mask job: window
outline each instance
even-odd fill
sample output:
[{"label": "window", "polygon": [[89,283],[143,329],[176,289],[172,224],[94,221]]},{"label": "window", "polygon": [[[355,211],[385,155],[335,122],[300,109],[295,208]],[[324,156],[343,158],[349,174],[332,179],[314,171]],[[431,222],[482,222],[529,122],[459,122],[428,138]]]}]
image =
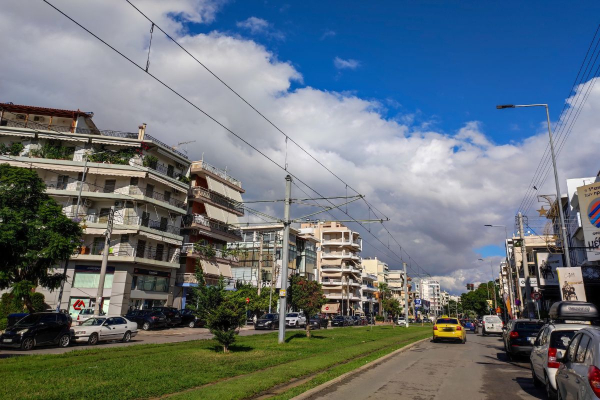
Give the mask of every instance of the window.
[{"label": "window", "polygon": [[107,223],[110,212],[110,208],[101,208],[100,210],[98,223]]},{"label": "window", "polygon": [[143,212],[142,215],[141,225],[145,227],[148,227],[150,218],[150,214],[147,212]]},{"label": "window", "polygon": [[146,242],[147,241],[139,240],[138,239],[136,251],[136,256],[138,257],[145,258]]},{"label": "window", "polygon": [[[76,272],[73,282],[73,288],[98,288],[100,275],[99,273],[80,272]],[[113,278],[114,274],[105,274],[104,288],[112,288]]]},{"label": "window", "polygon": [[154,186],[149,184],[146,187],[146,191],[145,196],[148,197],[152,198],[154,194]]},{"label": "window", "polygon": [[113,193],[115,190],[116,184],[116,180],[112,179],[110,180],[105,180],[104,193]]},{"label": "window", "polygon": [[43,314],[39,321],[39,323],[46,323],[44,324],[56,323],[57,321],[57,314]]},{"label": "window", "polygon": [[159,228],[161,231],[165,231],[167,230],[168,222],[168,218],[166,217],[161,217],[160,221],[160,225]]},{"label": "window", "polygon": [[115,324],[119,325],[128,323],[121,317],[114,317]]},{"label": "window", "polygon": [[171,192],[167,191],[165,191],[164,194],[164,200],[165,202],[169,202],[171,198]]},{"label": "window", "polygon": [[576,355],[574,362],[577,363],[583,363],[585,359],[585,354],[590,340],[589,336],[585,335],[582,335],[578,347]]},{"label": "window", "polygon": [[566,350],[568,346],[576,331],[572,330],[568,330],[562,331],[555,331],[551,333],[550,338],[550,343],[549,347],[554,348]]},{"label": "window", "polygon": [[95,237],[93,243],[91,253],[94,255],[99,255],[101,254],[104,247],[105,238],[101,237]]},{"label": "window", "polygon": [[139,183],[139,178],[137,177],[131,177],[130,180],[130,185],[135,186],[137,186]]},{"label": "window", "polygon": [[157,244],[156,249],[155,260],[162,261],[163,261],[164,249],[164,244]]},{"label": "window", "polygon": [[174,166],[172,165],[168,165],[167,170],[167,176],[172,177],[174,176]]},{"label": "window", "polygon": [[143,275],[133,276],[132,289],[142,290],[146,291],[167,292],[169,284],[169,278]]},{"label": "window", "polygon": [[577,345],[581,337],[581,335],[577,335],[571,342],[568,348],[567,352],[569,361],[573,361],[575,358],[576,351]]},{"label": "window", "polygon": [[69,176],[67,175],[59,175],[57,179],[57,189],[64,190],[68,187],[67,186],[69,180]]}]

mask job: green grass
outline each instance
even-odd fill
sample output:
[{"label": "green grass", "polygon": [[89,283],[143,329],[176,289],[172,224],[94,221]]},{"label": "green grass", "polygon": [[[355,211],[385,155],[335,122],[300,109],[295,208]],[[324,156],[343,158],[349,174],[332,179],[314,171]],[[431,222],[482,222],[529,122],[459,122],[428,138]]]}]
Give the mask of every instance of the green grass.
[{"label": "green grass", "polygon": [[126,347],[75,351],[59,355],[46,355],[11,358],[0,361],[0,375],[2,379],[0,398],[39,399],[132,399],[163,396],[169,394],[178,399],[237,399],[248,398],[295,378],[310,377],[307,381],[296,387],[280,390],[275,398],[289,398],[410,343],[430,336],[431,327],[393,328],[389,326],[375,326],[372,331],[369,327],[332,329],[313,332],[314,337],[308,340],[301,331],[288,332],[286,345],[277,344],[276,333],[239,337],[230,354],[215,351],[216,342],[208,340],[156,345],[138,345]]}]

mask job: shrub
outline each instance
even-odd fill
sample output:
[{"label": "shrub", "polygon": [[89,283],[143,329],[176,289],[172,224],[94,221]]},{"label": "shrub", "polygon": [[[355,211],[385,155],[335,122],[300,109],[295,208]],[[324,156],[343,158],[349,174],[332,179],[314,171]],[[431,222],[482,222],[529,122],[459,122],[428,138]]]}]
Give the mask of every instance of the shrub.
[{"label": "shrub", "polygon": [[89,155],[89,161],[100,163],[105,163],[121,165],[128,165],[130,160],[135,155],[135,151],[131,149],[123,149],[116,151],[108,151],[103,149],[98,153],[94,153]]},{"label": "shrub", "polygon": [[42,293],[36,292],[31,294],[30,298],[35,312],[41,312],[46,310],[47,308],[45,302],[45,297]]},{"label": "shrub", "polygon": [[191,182],[190,178],[184,175],[180,175],[178,179],[179,179],[179,181],[185,184],[189,184]]},{"label": "shrub", "polygon": [[143,166],[146,167],[155,168],[158,162],[158,158],[152,155],[145,155],[143,159]]},{"label": "shrub", "polygon": [[375,320],[378,321],[382,322],[384,321],[384,317],[382,316],[377,315],[376,317],[375,315]]},{"label": "shrub", "polygon": [[39,149],[34,149],[30,151],[31,156],[35,157],[51,159],[56,159],[67,160],[73,158],[74,151],[74,147],[67,147],[63,146],[58,142],[50,142],[45,144]]}]

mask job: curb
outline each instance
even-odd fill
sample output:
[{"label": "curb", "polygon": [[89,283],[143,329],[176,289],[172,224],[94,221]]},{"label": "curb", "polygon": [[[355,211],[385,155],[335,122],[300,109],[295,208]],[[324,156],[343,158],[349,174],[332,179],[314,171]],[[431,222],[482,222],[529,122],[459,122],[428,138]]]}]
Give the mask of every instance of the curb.
[{"label": "curb", "polygon": [[291,399],[293,400],[306,400],[329,387],[339,383],[349,377],[382,363],[388,359],[413,347],[420,343],[432,339],[428,337],[417,341],[405,346],[377,359],[359,367],[356,369],[343,374],[335,378],[309,390]]}]

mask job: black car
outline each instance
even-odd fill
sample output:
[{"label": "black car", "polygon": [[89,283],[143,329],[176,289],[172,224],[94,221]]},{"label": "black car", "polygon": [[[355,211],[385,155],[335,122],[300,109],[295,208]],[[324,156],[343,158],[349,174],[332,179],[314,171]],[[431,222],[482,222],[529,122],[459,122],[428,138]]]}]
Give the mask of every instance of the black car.
[{"label": "black car", "polygon": [[7,328],[9,328],[16,324],[18,321],[25,317],[29,315],[28,313],[12,313],[7,316]]},{"label": "black car", "polygon": [[256,322],[255,326],[255,330],[273,330],[279,328],[279,315],[275,313],[267,313],[260,317]]},{"label": "black car", "polygon": [[324,318],[317,314],[317,315],[312,316],[310,319],[310,323],[311,329],[319,329],[323,327],[323,328],[327,329],[328,325],[329,322],[327,318]]},{"label": "black car", "polygon": [[515,356],[520,355],[525,355],[529,356],[533,348],[532,344],[529,340],[530,337],[536,337],[540,329],[544,326],[544,322],[536,320],[520,319],[522,320],[513,320],[507,329],[504,336],[506,353],[509,359],[511,359]]},{"label": "black car", "polygon": [[331,322],[331,326],[343,327],[348,326],[348,322],[349,323],[346,317],[344,316],[338,315],[334,317]]},{"label": "black car", "polygon": [[157,311],[163,313],[166,317],[167,321],[167,325],[172,327],[177,326],[182,324],[182,319],[180,313],[178,309],[173,307],[153,307],[152,310]]},{"label": "black car", "polygon": [[124,316],[129,320],[137,323],[138,327],[144,330],[157,329],[155,328],[167,327],[167,319],[165,315],[160,311],[148,310],[131,310]]},{"label": "black car", "polygon": [[353,321],[353,325],[358,326],[362,324],[360,316],[356,315],[351,316],[351,317]]},{"label": "black car", "polygon": [[205,326],[205,321],[201,320],[194,314],[192,310],[186,309],[185,310],[181,310],[180,313],[182,321],[182,325],[190,327],[190,328],[201,327]]},{"label": "black car", "polygon": [[68,318],[65,314],[53,312],[43,312],[28,315],[21,319],[3,333],[0,337],[0,346],[19,348],[23,350],[30,350],[39,345],[57,345],[60,347],[68,347],[70,343],[72,334],[71,325]]}]

